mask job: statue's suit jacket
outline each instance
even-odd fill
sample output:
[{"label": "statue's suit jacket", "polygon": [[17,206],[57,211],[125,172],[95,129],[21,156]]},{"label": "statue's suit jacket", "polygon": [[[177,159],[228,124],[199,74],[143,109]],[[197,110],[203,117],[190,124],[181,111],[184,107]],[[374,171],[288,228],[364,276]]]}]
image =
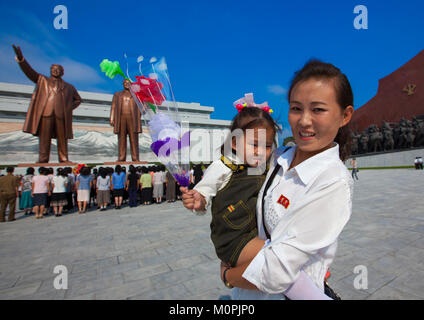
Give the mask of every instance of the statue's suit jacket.
[{"label": "statue's suit jacket", "polygon": [[[49,94],[49,82],[55,81],[49,77],[39,74],[29,65],[25,59],[19,63],[22,70],[27,76],[31,80],[36,83],[36,86],[33,93],[28,111],[27,112],[23,130],[23,132],[30,133],[36,136],[40,136],[39,127],[43,112],[46,105]],[[59,92],[62,96],[64,103],[63,109],[64,113],[65,139],[73,139],[72,122],[72,111],[79,106],[81,102],[81,98],[75,88],[70,84],[60,79]],[[56,137],[54,132],[52,138],[56,138]]]},{"label": "statue's suit jacket", "polygon": [[[116,92],[113,97],[111,108],[110,118],[114,123],[114,133],[118,135],[120,131],[121,111],[122,97],[126,90],[121,90],[123,91]],[[141,117],[141,113],[134,100],[135,99],[130,99],[131,107],[131,117],[133,120],[133,127],[136,133],[142,133]]]}]

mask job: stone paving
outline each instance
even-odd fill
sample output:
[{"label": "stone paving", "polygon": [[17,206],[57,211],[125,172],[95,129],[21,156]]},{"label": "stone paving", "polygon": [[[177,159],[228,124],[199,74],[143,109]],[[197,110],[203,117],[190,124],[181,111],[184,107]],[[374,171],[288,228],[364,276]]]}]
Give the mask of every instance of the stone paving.
[{"label": "stone paving", "polygon": [[[210,215],[196,216],[183,208],[181,202],[149,205],[135,208],[124,207],[120,210],[111,209],[101,212],[93,209],[82,215],[72,213],[57,218],[51,215],[39,220],[19,212],[16,221],[0,224],[0,299],[222,299],[226,299],[231,291],[223,286],[219,276],[219,263],[209,237]],[[330,285],[345,299],[424,299],[424,199],[422,195],[424,172],[411,169],[392,170],[362,170],[358,173],[360,180],[355,182],[352,217],[340,238],[337,256],[331,267]],[[58,290],[53,287],[54,280],[58,275],[53,272],[56,265],[65,265],[68,271],[68,290]],[[367,289],[354,289],[355,277],[366,275],[362,272],[354,273],[355,266],[365,266],[367,273]]]}]

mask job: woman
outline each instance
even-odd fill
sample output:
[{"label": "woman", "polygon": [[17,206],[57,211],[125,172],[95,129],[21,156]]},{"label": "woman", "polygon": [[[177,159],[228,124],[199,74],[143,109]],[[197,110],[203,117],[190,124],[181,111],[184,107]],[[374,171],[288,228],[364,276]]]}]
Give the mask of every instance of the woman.
[{"label": "woman", "polygon": [[152,200],[152,177],[149,171],[146,167],[142,167],[142,173],[143,173],[140,178],[141,198],[141,202],[145,205],[150,204]]},{"label": "woman", "polygon": [[128,178],[126,182],[126,191],[128,192],[129,196],[129,206],[132,207],[136,207],[137,205],[137,191],[139,187],[139,181],[136,169],[133,165],[130,165]]},{"label": "woman", "polygon": [[176,194],[176,183],[175,179],[169,171],[167,171],[166,176],[166,199],[168,203],[171,202],[175,202]]},{"label": "woman", "polygon": [[122,202],[123,200],[126,177],[126,176],[122,169],[123,168],[119,165],[115,166],[115,171],[112,175],[111,190],[113,190],[113,194],[115,201],[115,209],[121,209]]},{"label": "woman", "polygon": [[31,195],[33,198],[35,217],[37,219],[43,218],[44,210],[47,203],[47,197],[50,193],[50,189],[49,178],[47,177],[48,169],[44,167],[40,167],[38,171],[39,171],[39,175],[33,177],[32,182],[32,191]]},{"label": "woman", "polygon": [[332,65],[313,60],[309,62],[294,76],[288,93],[289,105],[288,119],[296,143],[296,147],[277,149],[267,179],[258,196],[257,215],[260,239],[269,239],[251,262],[234,268],[221,265],[221,277],[226,285],[237,287],[233,291],[233,299],[284,299],[284,294],[293,289],[292,284],[297,282],[302,270],[323,293],[324,280],[327,270],[334,259],[337,246],[337,239],[350,217],[351,211],[352,179],[343,162],[348,158],[350,151],[350,132],[347,126],[353,113],[353,95],[348,79],[340,70]]},{"label": "woman", "polygon": [[86,213],[87,202],[88,203],[90,199],[90,191],[92,184],[92,177],[90,173],[90,168],[83,166],[80,171],[80,175],[77,178],[76,186],[77,192],[77,198],[79,213],[80,214]]},{"label": "woman", "polygon": [[193,178],[194,186],[196,186],[197,185],[199,181],[203,178],[203,174],[202,165],[200,164],[198,164],[194,166],[193,174],[194,180]]},{"label": "woman", "polygon": [[356,158],[355,157],[351,159],[352,171],[352,178],[353,180],[355,176],[358,181],[359,179],[357,175],[358,170]]},{"label": "woman", "polygon": [[107,175],[107,171],[105,168],[101,167],[99,169],[99,174],[96,181],[97,204],[100,206],[100,211],[105,211],[107,206],[110,202],[110,184],[111,180],[109,176]]},{"label": "woman", "polygon": [[153,197],[158,204],[162,202],[163,192],[163,188],[164,178],[162,170],[161,172],[159,167],[155,169],[155,172],[153,176]]},{"label": "woman", "polygon": [[32,211],[33,203],[31,195],[32,189],[32,179],[34,176],[34,171],[35,171],[33,167],[29,167],[28,169],[27,167],[26,175],[22,178],[20,183],[21,185],[22,194],[21,194],[19,206],[21,210],[24,210],[25,215],[29,215]]},{"label": "woman", "polygon": [[63,207],[67,205],[67,196],[66,194],[68,182],[67,172],[62,168],[57,168],[57,176],[54,176],[52,180],[52,189],[51,206],[53,207],[55,216],[62,216]]},{"label": "woman", "polygon": [[99,205],[96,200],[97,200],[96,189],[96,180],[98,176],[98,170],[95,168],[94,167],[92,174],[92,186],[90,192],[90,197],[89,206],[91,209],[91,204],[93,201],[93,205],[97,205],[98,209],[99,207]]}]

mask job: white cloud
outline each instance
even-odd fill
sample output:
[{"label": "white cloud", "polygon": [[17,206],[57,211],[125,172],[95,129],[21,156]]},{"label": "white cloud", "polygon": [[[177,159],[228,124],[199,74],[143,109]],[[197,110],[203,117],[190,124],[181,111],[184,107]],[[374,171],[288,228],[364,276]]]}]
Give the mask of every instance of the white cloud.
[{"label": "white cloud", "polygon": [[287,89],[286,89],[280,85],[268,85],[267,88],[268,92],[272,93],[273,94],[278,96],[285,95],[287,93]]}]

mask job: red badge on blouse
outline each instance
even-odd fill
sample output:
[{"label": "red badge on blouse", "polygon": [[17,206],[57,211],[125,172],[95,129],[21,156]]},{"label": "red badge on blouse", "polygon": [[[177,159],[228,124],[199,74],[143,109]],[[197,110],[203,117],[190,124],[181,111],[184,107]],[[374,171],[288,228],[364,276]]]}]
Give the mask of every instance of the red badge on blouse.
[{"label": "red badge on blouse", "polygon": [[280,196],[277,202],[278,203],[285,207],[287,209],[290,203],[289,199],[284,196],[285,195],[280,195]]}]

